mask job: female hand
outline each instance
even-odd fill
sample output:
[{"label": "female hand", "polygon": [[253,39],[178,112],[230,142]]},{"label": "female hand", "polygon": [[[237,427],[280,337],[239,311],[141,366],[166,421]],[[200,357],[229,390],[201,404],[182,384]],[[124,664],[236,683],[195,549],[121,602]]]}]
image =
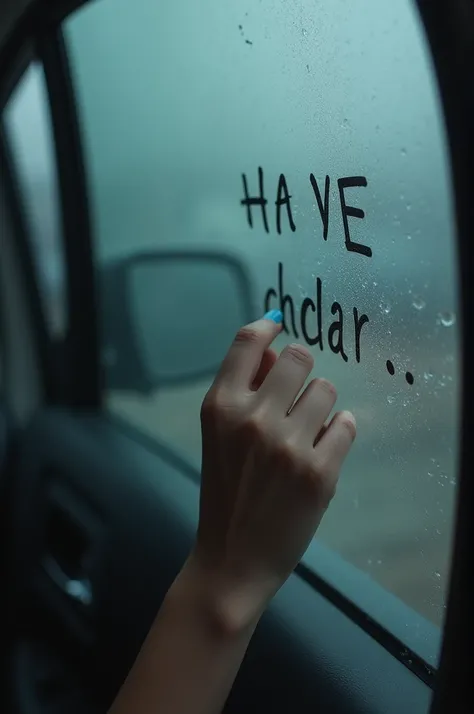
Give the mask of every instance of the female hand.
[{"label": "female hand", "polygon": [[356,435],[355,420],[349,412],[337,412],[327,426],[326,421],[336,402],[336,391],[332,384],[321,378],[313,379],[300,394],[313,367],[313,358],[305,347],[295,344],[286,346],[278,358],[269,346],[281,330],[281,313],[275,309],[261,319],[240,329],[202,405],[201,415],[203,448],[200,517],[196,545],[190,560],[204,576],[214,600],[214,605],[229,626],[239,628],[257,618],[304,554],[335,492],[339,471]]},{"label": "female hand", "polygon": [[311,381],[298,398],[314,363],[306,348],[293,344],[284,349],[279,358],[268,348],[281,329],[281,312],[272,310],[265,318],[240,329],[202,406],[203,457],[199,527],[195,547],[167,595],[137,659],[112,708],[113,714],[160,711],[169,714],[217,714],[223,707],[261,612],[303,555],[335,491],[339,470],[355,436],[354,417],[345,411],[335,415],[326,428],[325,423],[337,399],[334,387],[322,378]]}]

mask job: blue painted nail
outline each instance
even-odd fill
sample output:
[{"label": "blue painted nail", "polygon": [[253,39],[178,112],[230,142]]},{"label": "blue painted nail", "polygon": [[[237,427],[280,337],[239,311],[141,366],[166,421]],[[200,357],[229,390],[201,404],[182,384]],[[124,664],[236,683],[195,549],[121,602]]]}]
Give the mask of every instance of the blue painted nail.
[{"label": "blue painted nail", "polygon": [[264,315],[264,319],[272,320],[273,321],[278,324],[280,324],[281,323],[283,319],[283,315],[281,311],[277,309],[274,309],[269,311]]}]

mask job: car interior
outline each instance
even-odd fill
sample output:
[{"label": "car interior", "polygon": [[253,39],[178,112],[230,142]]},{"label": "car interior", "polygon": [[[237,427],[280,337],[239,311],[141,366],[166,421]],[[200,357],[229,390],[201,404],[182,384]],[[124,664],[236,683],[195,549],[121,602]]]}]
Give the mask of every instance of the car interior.
[{"label": "car interior", "polygon": [[315,369],[337,385],[340,401],[357,416],[358,436],[334,500],[304,558],[275,597],[256,630],[225,707],[225,713],[436,714],[474,712],[472,583],[474,375],[470,363],[470,323],[474,308],[472,229],[474,222],[474,93],[470,73],[474,58],[474,4],[468,0],[253,0],[88,0],[3,0],[0,9],[0,574],[2,585],[0,711],[13,714],[105,714],[129,671],[165,595],[189,553],[197,527],[200,479],[200,404],[238,327],[277,307],[283,312],[283,331],[277,346],[300,340],[315,354]]}]

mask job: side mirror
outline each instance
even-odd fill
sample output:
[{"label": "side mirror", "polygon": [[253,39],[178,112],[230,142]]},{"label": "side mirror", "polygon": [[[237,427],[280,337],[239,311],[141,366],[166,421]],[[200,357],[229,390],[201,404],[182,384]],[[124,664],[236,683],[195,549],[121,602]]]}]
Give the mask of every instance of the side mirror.
[{"label": "side mirror", "polygon": [[99,278],[104,375],[107,386],[112,389],[148,393],[164,385],[180,384],[211,375],[217,370],[238,327],[253,319],[251,282],[243,264],[232,255],[207,251],[158,251],[135,254],[101,267]]}]

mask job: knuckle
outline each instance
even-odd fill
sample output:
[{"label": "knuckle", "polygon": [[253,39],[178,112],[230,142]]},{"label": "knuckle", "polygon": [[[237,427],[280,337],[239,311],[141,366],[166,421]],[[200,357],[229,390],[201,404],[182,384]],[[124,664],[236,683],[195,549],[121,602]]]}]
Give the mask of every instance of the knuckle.
[{"label": "knuckle", "polygon": [[212,392],[208,392],[205,396],[202,402],[200,411],[201,421],[207,421],[211,419],[216,415],[217,405],[215,397]]},{"label": "knuckle", "polygon": [[258,413],[251,414],[241,421],[239,430],[242,437],[247,441],[253,441],[260,440],[265,433],[265,425],[263,417]]},{"label": "knuckle", "polygon": [[335,400],[337,399],[337,391],[335,387],[331,382],[324,378],[317,378],[315,381],[315,387],[323,391],[329,395],[329,396]]},{"label": "knuckle", "polygon": [[201,420],[212,420],[220,417],[221,414],[229,409],[232,405],[232,401],[229,394],[221,388],[212,387],[205,396],[201,405]]},{"label": "knuckle", "polygon": [[285,439],[286,449],[296,452],[301,448],[301,432],[298,430],[294,430],[287,435]]},{"label": "knuckle", "polygon": [[294,449],[290,441],[279,441],[274,450],[274,455],[276,463],[281,470],[293,471],[296,464]]},{"label": "knuckle", "polygon": [[254,327],[250,325],[245,325],[239,329],[234,339],[234,344],[239,345],[254,344],[259,341],[260,337],[258,330]]},{"label": "knuckle", "polygon": [[285,355],[295,362],[302,365],[306,368],[312,369],[314,363],[314,359],[309,350],[305,347],[297,343],[288,345],[285,349]]}]

